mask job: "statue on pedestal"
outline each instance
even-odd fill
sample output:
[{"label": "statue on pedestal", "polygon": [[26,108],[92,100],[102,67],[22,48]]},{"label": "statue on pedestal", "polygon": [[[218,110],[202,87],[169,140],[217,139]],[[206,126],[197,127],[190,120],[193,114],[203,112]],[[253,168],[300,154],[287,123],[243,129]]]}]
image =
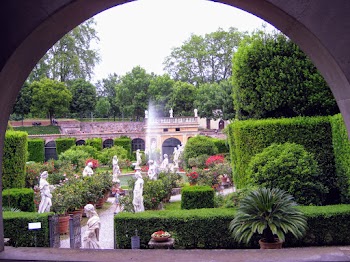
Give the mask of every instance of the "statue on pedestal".
[{"label": "statue on pedestal", "polygon": [[156,166],[153,160],[149,160],[149,164],[148,175],[151,180],[157,180],[157,177]]},{"label": "statue on pedestal", "polygon": [[45,171],[41,173],[40,178],[39,186],[41,197],[41,201],[39,205],[38,212],[39,213],[50,212],[50,208],[52,205],[52,195],[50,191],[49,184],[47,181],[48,173],[49,172]]},{"label": "statue on pedestal", "polygon": [[160,170],[163,171],[168,172],[169,168],[169,162],[168,155],[166,154],[164,154],[163,158],[164,156],[164,158],[160,166]]},{"label": "statue on pedestal", "polygon": [[173,111],[172,107],[169,111],[170,117],[171,118],[173,118]]},{"label": "statue on pedestal", "polygon": [[135,169],[138,168],[140,168],[140,166],[142,162],[141,154],[140,149],[137,149],[136,152],[136,162]]},{"label": "statue on pedestal", "polygon": [[138,212],[142,212],[144,211],[143,194],[143,189],[144,181],[142,178],[141,172],[138,169],[135,174],[136,179],[137,179],[134,186],[133,195],[133,204],[135,213]]},{"label": "statue on pedestal", "polygon": [[115,155],[112,160],[112,162],[113,170],[112,168],[113,177],[112,181],[115,183],[119,181],[118,177],[121,173],[118,163],[118,161],[119,161],[117,156]]},{"label": "statue on pedestal", "polygon": [[89,218],[87,222],[87,229],[84,234],[83,241],[83,248],[96,249],[100,249],[99,240],[99,235],[100,225],[101,227],[100,219],[93,205],[91,204],[87,204],[84,208],[87,217]]}]

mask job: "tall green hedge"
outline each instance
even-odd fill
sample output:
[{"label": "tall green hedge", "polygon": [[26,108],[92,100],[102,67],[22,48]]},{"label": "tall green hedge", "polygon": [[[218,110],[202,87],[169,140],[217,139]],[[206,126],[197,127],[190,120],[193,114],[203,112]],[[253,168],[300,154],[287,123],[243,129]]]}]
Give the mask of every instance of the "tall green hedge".
[{"label": "tall green hedge", "polygon": [[185,147],[183,155],[183,158],[186,166],[189,166],[188,159],[197,157],[201,155],[214,155],[218,153],[218,149],[215,144],[212,138],[206,136],[198,135],[188,140]]},{"label": "tall green hedge", "polygon": [[218,154],[230,153],[229,152],[229,146],[227,140],[225,139],[212,138],[212,140],[217,148],[218,150]]},{"label": "tall green hedge", "polygon": [[6,189],[2,191],[3,205],[4,206],[12,207],[20,209],[22,211],[29,212],[33,212],[35,211],[34,198],[34,193],[33,189],[29,188],[12,188],[10,189]]},{"label": "tall green hedge", "polygon": [[28,142],[28,153],[29,153],[28,157],[28,161],[40,162],[44,162],[45,160],[45,140],[43,139],[37,138],[39,139],[29,139]]},{"label": "tall green hedge", "polygon": [[[50,245],[48,216],[54,213],[44,213],[40,214],[36,212],[3,212],[4,234],[5,238],[10,238],[10,244],[15,247],[49,247]],[[28,224],[33,222],[41,222],[41,229],[35,230],[28,230]]]},{"label": "tall green hedge", "polygon": [[326,198],[326,203],[340,203],[340,191],[338,185],[339,181],[335,171],[335,165],[332,141],[332,132],[330,122],[328,117],[298,117],[294,118],[274,119],[257,120],[235,121],[228,126],[228,133],[233,170],[234,182],[238,189],[247,186],[247,176],[246,171],[249,163],[252,157],[273,143],[281,144],[287,142],[303,145],[307,151],[313,153],[318,163],[322,173],[320,176],[320,182],[328,185],[330,191]]},{"label": "tall green hedge", "polygon": [[342,203],[350,203],[350,144],[347,131],[341,114],[337,114],[337,115],[330,117],[330,120],[332,128],[333,148],[335,156],[335,163],[336,171],[338,178],[341,196]]},{"label": "tall green hedge", "polygon": [[56,144],[56,150],[58,157],[60,154],[60,153],[64,152],[70,148],[70,147],[74,146],[76,142],[76,138],[59,138],[55,140]]},{"label": "tall green hedge", "polygon": [[4,146],[2,175],[3,187],[4,189],[9,188],[20,188],[25,187],[25,181],[26,169],[25,164],[27,160],[28,139],[28,135],[26,132],[16,131],[10,131],[10,130],[6,132],[5,137]]},{"label": "tall green hedge", "polygon": [[[221,249],[226,248],[258,248],[259,235],[254,234],[252,240],[248,245],[240,244],[234,241],[229,232],[228,227],[235,214],[235,209],[223,208],[216,208],[212,209],[181,210],[163,211],[148,211],[137,213],[131,213],[123,212],[114,217],[116,248],[131,248],[131,236],[135,235],[136,228],[141,241],[141,248],[148,248],[148,243],[152,233],[161,229],[170,232],[175,239],[175,248],[180,248],[184,249],[189,248]],[[289,247],[305,246],[346,245],[350,245],[350,236],[347,231],[350,226],[350,205],[335,205],[331,206],[303,206],[297,207],[306,215],[308,228],[304,237],[298,240],[291,235],[287,233],[284,246]]]},{"label": "tall green hedge", "polygon": [[209,186],[186,186],[188,187],[183,187],[181,191],[182,196],[181,197],[181,209],[189,209],[210,208],[214,208],[214,193],[215,195],[214,189]]},{"label": "tall green hedge", "polygon": [[122,137],[114,139],[114,146],[120,146],[127,150],[128,154],[128,158],[131,159],[132,149],[131,151],[132,147],[132,142],[131,138],[127,137]]},{"label": "tall green hedge", "polygon": [[101,151],[103,149],[103,145],[102,138],[90,138],[92,139],[87,139],[86,141],[86,145],[92,146],[93,147],[99,151]]}]

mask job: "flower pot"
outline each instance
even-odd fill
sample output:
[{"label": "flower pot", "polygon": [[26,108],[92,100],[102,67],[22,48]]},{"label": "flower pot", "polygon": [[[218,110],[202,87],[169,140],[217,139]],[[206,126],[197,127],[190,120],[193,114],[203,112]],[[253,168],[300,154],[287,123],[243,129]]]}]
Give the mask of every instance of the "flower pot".
[{"label": "flower pot", "polygon": [[84,209],[83,208],[76,210],[69,212],[69,214],[72,214],[74,216],[79,216],[80,218],[80,220],[82,220],[82,216],[84,212]]},{"label": "flower pot", "polygon": [[59,215],[59,233],[62,234],[67,234],[69,230],[69,215],[65,215],[67,214],[63,215]]},{"label": "flower pot", "polygon": [[99,198],[96,202],[96,207],[97,209],[101,209],[102,208],[104,203],[105,203],[105,199],[106,198],[103,197]]},{"label": "flower pot", "polygon": [[153,240],[157,242],[163,242],[168,241],[170,237],[152,237]]},{"label": "flower pot", "polygon": [[282,249],[282,247],[283,241],[282,241],[277,238],[275,238],[275,242],[269,243],[270,242],[265,242],[265,239],[260,239],[259,241],[260,249]]}]

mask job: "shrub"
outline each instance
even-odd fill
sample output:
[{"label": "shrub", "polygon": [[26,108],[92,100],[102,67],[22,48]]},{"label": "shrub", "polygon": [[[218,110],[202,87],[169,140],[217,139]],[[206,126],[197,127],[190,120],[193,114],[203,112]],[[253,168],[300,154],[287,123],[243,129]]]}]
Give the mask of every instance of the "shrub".
[{"label": "shrub", "polygon": [[76,139],[74,138],[59,138],[55,140],[56,144],[56,152],[58,156],[62,153],[69,149],[76,144]]},{"label": "shrub", "polygon": [[307,205],[311,204],[320,205],[324,203],[324,194],[328,192],[327,186],[322,184],[319,179],[320,171],[318,165],[313,156],[313,154],[307,152],[303,146],[292,143],[285,143],[283,144],[273,144],[265,149],[260,153],[256,155],[252,158],[247,171],[253,184],[263,187],[283,189],[294,196],[296,201],[300,204]]},{"label": "shrub", "polygon": [[105,148],[98,154],[97,158],[100,162],[101,164],[106,165],[112,166],[112,159],[114,155],[117,155],[119,161],[118,163],[120,166],[121,169],[122,160],[127,158],[128,157],[128,153],[123,147],[119,146],[114,146],[109,148]]},{"label": "shrub", "polygon": [[181,193],[182,194],[181,199],[181,209],[190,209],[209,208],[213,208],[214,206],[214,191],[211,187],[207,186],[189,186],[187,187],[183,187]]},{"label": "shrub", "polygon": [[194,158],[199,156],[202,155],[214,155],[218,153],[218,150],[215,144],[211,138],[203,136],[196,136],[188,140],[188,141],[185,147],[183,157],[186,166],[188,166],[188,162],[190,158]]},{"label": "shrub", "polygon": [[218,154],[222,154],[229,153],[229,146],[227,140],[224,139],[212,138],[212,140],[217,148],[218,150]]},{"label": "shrub", "polygon": [[3,206],[19,208],[22,211],[30,212],[34,212],[35,211],[34,200],[34,193],[33,189],[25,188],[14,188],[10,189],[7,189],[3,190],[2,194],[3,200]]},{"label": "shrub", "polygon": [[91,167],[94,169],[98,167],[99,167],[99,163],[98,160],[92,158],[88,158],[85,162],[85,165],[86,167],[88,163],[91,162],[93,166]]},{"label": "shrub", "polygon": [[85,150],[81,150],[75,149],[77,150],[71,149],[69,149],[59,155],[59,160],[62,161],[68,162],[74,165],[75,170],[79,170],[85,166],[85,160],[90,157],[89,153],[84,151]]},{"label": "shrub", "polygon": [[225,159],[224,159],[223,155],[213,155],[215,156],[211,156],[206,160],[205,165],[208,167],[212,167],[217,164],[222,163],[224,163]]},{"label": "shrub", "polygon": [[28,157],[28,161],[40,162],[44,162],[45,160],[45,143],[44,139],[29,139],[28,142],[28,153],[29,153]]},{"label": "shrub", "polygon": [[127,152],[127,156],[126,158],[132,159],[133,156],[131,155],[132,151],[131,152],[132,146],[132,142],[131,138],[127,137],[122,137],[114,139],[114,145],[117,146],[123,147]]},{"label": "shrub", "polygon": [[90,145],[83,145],[77,146],[75,145],[71,147],[70,150],[79,150],[87,152],[90,155],[88,156],[96,159],[98,157],[99,151],[94,147]]},{"label": "shrub", "polygon": [[28,146],[27,139],[28,136],[26,132],[14,131],[6,131],[5,137],[3,153],[2,178],[3,188],[21,188],[25,187],[25,182],[26,170],[25,165],[27,158],[27,150]]},{"label": "shrub", "polygon": [[198,185],[206,185],[218,190],[221,182],[221,179],[225,173],[231,181],[230,173],[231,175],[232,171],[230,164],[226,163],[220,163],[208,169],[201,170],[197,171],[199,172]]},{"label": "shrub", "polygon": [[101,151],[103,149],[103,145],[102,138],[91,138],[86,140],[86,144],[87,146],[91,146],[97,150],[97,151]]},{"label": "shrub", "polygon": [[205,166],[206,161],[208,157],[208,155],[207,154],[204,154],[200,155],[196,157],[190,158],[188,160],[188,164],[186,164],[190,167],[204,168]]}]

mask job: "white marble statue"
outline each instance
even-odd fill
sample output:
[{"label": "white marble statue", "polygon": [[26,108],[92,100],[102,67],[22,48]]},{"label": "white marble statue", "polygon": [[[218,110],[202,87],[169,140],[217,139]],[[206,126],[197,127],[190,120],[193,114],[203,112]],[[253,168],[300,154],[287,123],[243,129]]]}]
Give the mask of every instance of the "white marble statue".
[{"label": "white marble statue", "polygon": [[89,218],[87,222],[87,228],[84,234],[83,241],[83,248],[92,249],[100,249],[99,240],[99,232],[101,225],[100,219],[93,205],[91,204],[87,204],[84,208],[87,217]]},{"label": "white marble statue", "polygon": [[118,177],[121,173],[118,163],[118,161],[119,161],[117,156],[115,156],[117,155],[113,156],[112,163],[113,168],[112,170],[113,176],[112,181],[115,183],[119,181]]},{"label": "white marble statue", "polygon": [[140,166],[142,162],[141,154],[140,149],[137,149],[136,152],[136,164],[135,168],[140,168]]},{"label": "white marble statue", "polygon": [[170,117],[171,118],[173,118],[173,111],[172,107],[169,111]]},{"label": "white marble statue", "polygon": [[169,168],[169,162],[168,155],[166,154],[164,154],[163,158],[164,158],[162,162],[161,161],[160,169],[161,171],[168,172]]},{"label": "white marble statue", "polygon": [[145,110],[145,119],[148,119],[148,110]]},{"label": "white marble statue", "polygon": [[194,117],[198,117],[198,109],[194,109]]},{"label": "white marble statue", "polygon": [[177,168],[179,167],[179,158],[180,150],[177,149],[179,148],[175,147],[174,150],[173,155],[173,159],[174,167]]},{"label": "white marble statue", "polygon": [[149,160],[149,164],[148,175],[151,180],[157,180],[157,177],[156,166],[153,160]]},{"label": "white marble statue", "polygon": [[48,173],[49,172],[45,171],[41,173],[40,178],[39,185],[41,197],[41,201],[39,205],[38,212],[39,213],[50,212],[50,208],[52,205],[52,195],[50,191],[50,186],[46,179],[47,179],[48,175]]},{"label": "white marble statue", "polygon": [[136,181],[134,186],[133,195],[133,204],[135,213],[144,211],[143,194],[143,189],[144,181],[142,178],[141,172],[138,169],[135,173]]},{"label": "white marble statue", "polygon": [[83,173],[83,177],[90,176],[92,176],[94,173],[92,169],[93,165],[93,164],[92,162],[88,162],[87,166],[84,168]]}]

